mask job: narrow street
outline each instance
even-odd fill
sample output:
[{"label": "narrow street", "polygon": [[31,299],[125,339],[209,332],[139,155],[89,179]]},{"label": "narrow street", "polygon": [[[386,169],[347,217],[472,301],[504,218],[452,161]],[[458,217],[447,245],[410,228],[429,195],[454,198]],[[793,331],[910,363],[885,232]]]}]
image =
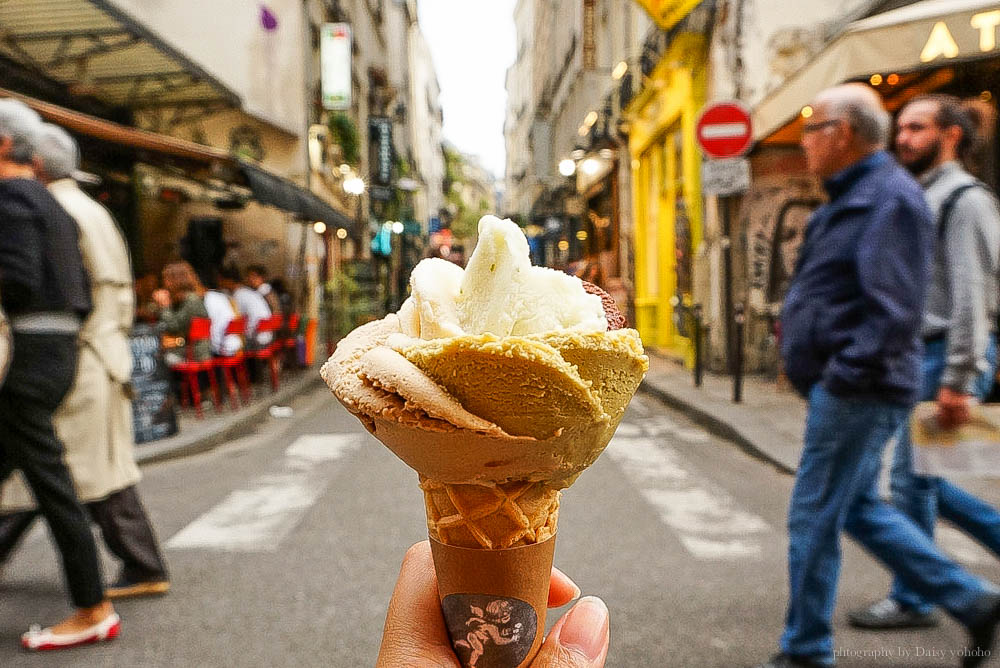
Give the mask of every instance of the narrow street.
[{"label": "narrow street", "polygon": [[[294,418],[267,420],[255,435],[237,440],[208,453],[148,466],[140,489],[166,547],[174,585],[166,598],[122,602],[119,607],[125,622],[123,637],[109,645],[34,657],[19,651],[17,638],[30,622],[48,622],[65,613],[66,603],[54,553],[39,523],[0,576],[0,666],[372,666],[388,601],[405,548],[425,535],[422,503],[414,474],[373,439],[321,388],[294,401]],[[609,449],[563,498],[556,562],[588,593],[600,594],[608,603],[612,613],[612,647],[607,666],[740,667],[773,653],[780,630],[786,591],[784,514],[792,480],[643,395],[637,396]],[[844,622],[844,611],[882,595],[888,579],[882,570],[854,545],[845,541],[845,561],[836,621],[840,666],[954,666],[965,635],[952,621],[927,632],[878,635],[851,631]],[[943,529],[939,537],[945,547],[977,572],[1000,579],[997,562],[951,530]]]}]

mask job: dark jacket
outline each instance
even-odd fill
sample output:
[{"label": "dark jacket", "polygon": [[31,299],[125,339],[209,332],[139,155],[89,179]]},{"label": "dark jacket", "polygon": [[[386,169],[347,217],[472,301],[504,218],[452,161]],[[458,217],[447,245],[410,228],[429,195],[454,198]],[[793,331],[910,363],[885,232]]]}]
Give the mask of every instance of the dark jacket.
[{"label": "dark jacket", "polygon": [[782,355],[787,375],[797,390],[805,396],[817,381],[834,395],[874,399],[907,404],[916,400],[919,386],[920,328],[933,251],[935,229],[920,185],[885,152],[878,152],[842,171],[824,184],[831,199],[811,216],[782,314]]},{"label": "dark jacket", "polygon": [[32,312],[73,312],[84,318],[89,314],[91,307],[89,287],[78,243],[78,226],[41,183],[30,179],[0,179],[0,299],[5,310],[11,317]]}]

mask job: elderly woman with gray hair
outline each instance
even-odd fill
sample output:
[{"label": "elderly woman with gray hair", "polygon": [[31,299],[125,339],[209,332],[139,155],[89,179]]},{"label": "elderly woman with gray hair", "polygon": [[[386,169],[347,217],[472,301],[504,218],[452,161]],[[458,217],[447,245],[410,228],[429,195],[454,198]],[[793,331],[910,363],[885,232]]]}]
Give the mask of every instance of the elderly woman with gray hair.
[{"label": "elderly woman with gray hair", "polygon": [[64,448],[53,427],[53,415],[72,386],[77,362],[77,338],[82,322],[91,312],[91,302],[78,241],[77,225],[39,181],[35,180],[32,164],[36,141],[42,129],[41,118],[25,105],[13,100],[0,100],[0,303],[10,318],[15,348],[10,368],[0,392],[0,482],[17,469],[23,474],[58,546],[75,613],[50,629],[33,628],[22,636],[22,646],[32,650],[58,649],[115,638],[120,631],[120,619],[104,593],[97,553],[86,512],[78,500],[63,456]]},{"label": "elderly woman with gray hair", "polygon": [[[132,362],[128,338],[133,322],[134,304],[130,264],[126,244],[109,212],[80,189],[71,176],[79,167],[79,149],[74,139],[61,127],[45,124],[36,140],[35,175],[77,223],[84,267],[90,279],[90,294],[94,309],[80,327],[79,356],[73,387],[54,416],[56,433],[66,445],[65,459],[80,499],[84,501],[111,552],[123,562],[118,578],[105,591],[110,599],[167,592],[170,582],[157,540],[135,486],[141,477],[135,462],[131,403],[127,390]],[[0,517],[0,564],[11,551],[36,518],[37,510],[22,510]],[[0,491],[0,506],[4,511],[33,506],[24,486],[12,481]]]}]

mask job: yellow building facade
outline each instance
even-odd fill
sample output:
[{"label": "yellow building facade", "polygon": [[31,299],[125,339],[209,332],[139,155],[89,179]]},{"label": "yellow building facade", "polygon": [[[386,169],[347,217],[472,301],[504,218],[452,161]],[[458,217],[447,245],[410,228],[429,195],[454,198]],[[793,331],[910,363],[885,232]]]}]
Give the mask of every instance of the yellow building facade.
[{"label": "yellow building facade", "polygon": [[693,303],[695,254],[703,239],[703,204],[700,180],[701,155],[696,140],[696,120],[705,100],[707,45],[701,34],[681,33],[675,37],[646,82],[643,91],[630,103],[626,113],[629,123],[629,147],[633,172],[635,304],[636,325],[645,344],[683,358],[689,364],[693,362],[693,348],[690,336],[690,307]]}]

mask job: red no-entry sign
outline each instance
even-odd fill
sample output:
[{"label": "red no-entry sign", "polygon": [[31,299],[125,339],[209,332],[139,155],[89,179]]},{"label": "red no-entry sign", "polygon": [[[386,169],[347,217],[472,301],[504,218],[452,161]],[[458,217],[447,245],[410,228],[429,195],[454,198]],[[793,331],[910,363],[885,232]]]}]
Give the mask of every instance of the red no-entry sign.
[{"label": "red no-entry sign", "polygon": [[752,141],[751,117],[748,109],[739,102],[729,101],[710,104],[705,107],[696,125],[696,135],[701,148],[707,156],[718,159],[733,158],[744,154],[749,148]]}]

